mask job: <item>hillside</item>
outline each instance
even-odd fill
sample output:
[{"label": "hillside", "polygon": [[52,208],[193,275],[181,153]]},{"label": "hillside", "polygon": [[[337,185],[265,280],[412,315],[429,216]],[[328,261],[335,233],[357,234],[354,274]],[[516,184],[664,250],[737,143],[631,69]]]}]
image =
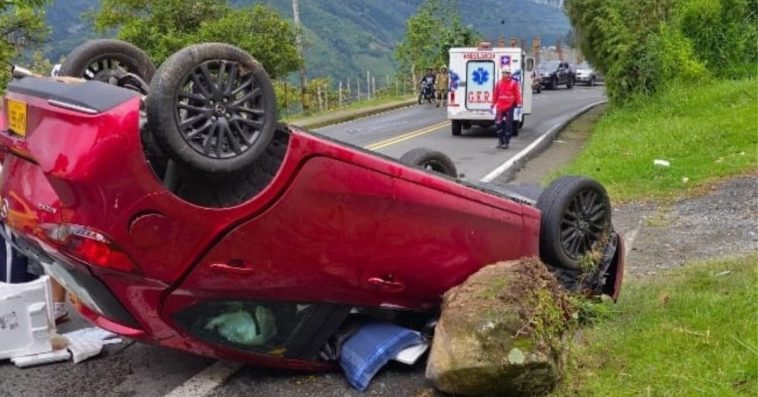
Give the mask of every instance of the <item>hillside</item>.
[{"label": "hillside", "polygon": [[[376,76],[394,73],[395,65],[392,55],[396,43],[401,40],[405,29],[405,20],[414,13],[423,0],[300,0],[301,19],[306,31],[306,55],[309,76],[328,76],[339,78],[364,76],[367,68]],[[493,40],[499,36],[529,38],[540,35],[545,45],[554,43],[557,37],[563,37],[570,28],[567,18],[555,4],[544,0],[479,0],[476,5],[468,1],[459,1],[461,14],[464,24],[470,24],[486,37]],[[90,25],[80,15],[99,6],[99,0],[53,0],[53,4],[48,8],[47,19],[52,28],[50,42],[44,50],[50,59],[56,60],[68,53],[70,49],[94,35]],[[292,18],[292,0],[231,0],[234,5],[261,3],[272,6],[288,19]]]}]

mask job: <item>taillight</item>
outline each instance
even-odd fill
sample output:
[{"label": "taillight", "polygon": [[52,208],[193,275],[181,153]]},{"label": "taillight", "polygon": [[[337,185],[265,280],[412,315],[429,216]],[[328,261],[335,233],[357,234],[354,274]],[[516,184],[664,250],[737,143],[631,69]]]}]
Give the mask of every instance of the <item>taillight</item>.
[{"label": "taillight", "polygon": [[137,268],[133,261],[114,243],[102,233],[84,226],[68,224],[43,224],[39,226],[45,239],[58,244],[58,248],[65,253],[88,264],[125,272],[136,272]]}]

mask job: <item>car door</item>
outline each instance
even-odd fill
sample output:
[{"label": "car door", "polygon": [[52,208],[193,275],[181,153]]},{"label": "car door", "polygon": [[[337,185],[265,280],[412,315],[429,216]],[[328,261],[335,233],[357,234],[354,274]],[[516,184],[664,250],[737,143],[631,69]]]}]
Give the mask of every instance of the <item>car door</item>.
[{"label": "car door", "polygon": [[568,78],[568,72],[567,70],[566,63],[560,63],[559,66],[558,72],[557,72],[559,84],[563,84],[567,82]]}]

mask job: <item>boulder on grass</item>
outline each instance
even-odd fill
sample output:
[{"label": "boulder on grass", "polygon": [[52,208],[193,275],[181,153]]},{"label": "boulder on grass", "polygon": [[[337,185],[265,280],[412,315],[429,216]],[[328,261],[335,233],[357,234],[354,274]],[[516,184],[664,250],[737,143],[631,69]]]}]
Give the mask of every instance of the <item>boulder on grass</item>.
[{"label": "boulder on grass", "polygon": [[565,359],[564,336],[570,327],[574,316],[568,296],[555,279],[538,259],[530,258],[517,261],[502,262],[484,267],[462,284],[448,291],[443,298],[442,313],[436,329],[425,375],[439,390],[457,395],[472,396],[527,396],[544,395],[554,388],[562,375]]}]

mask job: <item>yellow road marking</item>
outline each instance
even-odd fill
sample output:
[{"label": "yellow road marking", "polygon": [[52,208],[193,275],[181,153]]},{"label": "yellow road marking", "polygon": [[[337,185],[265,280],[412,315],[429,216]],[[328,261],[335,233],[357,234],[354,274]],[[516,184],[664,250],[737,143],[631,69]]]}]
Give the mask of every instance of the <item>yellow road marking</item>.
[{"label": "yellow road marking", "polygon": [[433,132],[436,130],[450,125],[450,121],[446,121],[425,128],[413,131],[391,138],[364,146],[365,149],[372,150],[376,150],[401,142],[420,136]]}]

